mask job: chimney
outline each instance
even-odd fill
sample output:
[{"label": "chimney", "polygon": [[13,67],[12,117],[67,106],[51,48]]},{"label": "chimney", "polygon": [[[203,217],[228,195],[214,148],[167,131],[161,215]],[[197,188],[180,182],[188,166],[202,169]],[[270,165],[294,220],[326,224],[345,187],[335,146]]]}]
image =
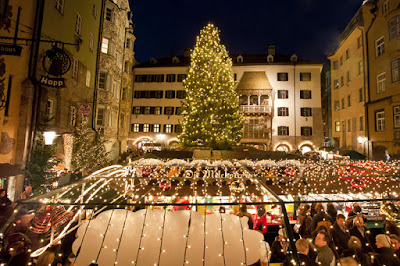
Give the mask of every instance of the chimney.
[{"label": "chimney", "polygon": [[184,51],[184,57],[190,57],[190,55],[192,51],[190,48],[185,48]]},{"label": "chimney", "polygon": [[268,55],[272,55],[275,56],[275,45],[268,45]]}]

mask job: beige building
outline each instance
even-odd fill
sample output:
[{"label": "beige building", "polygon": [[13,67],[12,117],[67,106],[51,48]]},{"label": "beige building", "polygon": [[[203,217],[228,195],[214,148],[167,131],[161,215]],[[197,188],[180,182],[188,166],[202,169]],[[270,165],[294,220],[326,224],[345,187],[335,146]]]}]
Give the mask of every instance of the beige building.
[{"label": "beige building", "polygon": [[365,58],[364,31],[362,10],[361,7],[343,32],[340,37],[340,44],[334,54],[329,57],[331,70],[331,94],[332,116],[332,136],[335,141],[335,145],[343,149],[352,149],[361,153],[365,152],[366,146],[365,139],[366,135],[365,116],[365,97],[366,93],[365,78]]},{"label": "beige building", "polygon": [[367,134],[369,151],[370,156],[376,159],[386,159],[388,155],[394,157],[400,157],[400,48],[400,0],[381,0],[377,1],[369,1],[363,5],[364,21],[366,36],[367,55],[369,69],[367,71],[367,83],[369,88],[368,115],[368,130]]},{"label": "beige building", "polygon": [[106,150],[110,152],[110,159],[116,159],[120,153],[126,151],[129,131],[129,124],[131,105],[133,80],[132,75],[132,68],[134,64],[134,54],[133,50],[135,39],[133,32],[133,25],[128,0],[108,1],[105,6],[102,36],[98,77],[96,115],[96,127],[107,141]]},{"label": "beige building", "polygon": [[400,0],[370,0],[364,2],[342,34],[339,47],[334,54],[330,56],[332,73],[332,121],[333,137],[341,148],[353,149],[365,154],[370,158],[380,160],[400,156],[400,70]]},{"label": "beige building", "polygon": [[[298,60],[296,55],[284,56],[276,54],[274,46],[269,46],[268,54],[260,55],[231,55],[233,62],[233,68],[240,98],[240,111],[244,116],[243,138],[239,143],[251,145],[263,150],[281,150],[292,151],[298,149],[305,151],[312,150],[321,146],[323,142],[321,108],[320,84],[321,65]],[[170,149],[179,142],[177,137],[181,131],[180,123],[181,119],[181,102],[186,97],[182,82],[186,75],[187,69],[191,57],[187,56],[157,59],[152,58],[149,62],[135,67],[134,97],[132,110],[130,143],[132,148],[144,148],[149,147],[160,148],[160,144]]]}]

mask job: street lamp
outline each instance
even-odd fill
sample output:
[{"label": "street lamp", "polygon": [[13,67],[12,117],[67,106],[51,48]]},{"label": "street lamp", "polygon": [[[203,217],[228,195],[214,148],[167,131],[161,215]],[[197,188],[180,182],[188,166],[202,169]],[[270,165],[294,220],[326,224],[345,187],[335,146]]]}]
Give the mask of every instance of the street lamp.
[{"label": "street lamp", "polygon": [[56,136],[56,132],[52,131],[47,131],[43,133],[45,142],[45,145],[52,145],[54,140]]}]

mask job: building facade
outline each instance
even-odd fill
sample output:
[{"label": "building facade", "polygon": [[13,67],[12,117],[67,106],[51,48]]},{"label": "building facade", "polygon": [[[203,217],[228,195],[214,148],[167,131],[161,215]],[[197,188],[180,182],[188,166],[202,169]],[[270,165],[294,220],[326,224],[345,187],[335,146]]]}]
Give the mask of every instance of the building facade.
[{"label": "building facade", "polygon": [[365,69],[365,54],[363,18],[363,13],[361,8],[359,10],[343,32],[340,37],[341,41],[339,46],[335,52],[329,57],[330,61],[331,75],[331,97],[332,119],[332,136],[336,146],[345,149],[355,150],[361,153],[365,153],[367,143],[365,142],[366,134],[366,128],[365,124],[366,116],[365,101],[366,103]]},{"label": "building facade", "polygon": [[369,2],[363,5],[364,20],[366,36],[368,61],[367,82],[369,88],[367,105],[368,107],[368,149],[371,158],[382,160],[390,157],[400,157],[400,52],[400,0],[377,0],[379,1]]},{"label": "building facade", "polygon": [[[279,150],[292,151],[298,149],[306,152],[321,146],[323,142],[321,107],[321,76],[322,65],[298,60],[296,55],[288,56],[276,55],[274,46],[269,46],[268,54],[260,55],[231,55],[233,62],[233,70],[237,84],[236,88],[239,94],[240,111],[244,116],[243,138],[239,143],[250,145],[263,150]],[[181,119],[181,103],[185,97],[185,91],[182,85],[191,57],[187,56],[158,59],[153,58],[147,63],[134,67],[134,96],[132,109],[130,147],[135,148],[157,147],[164,146],[171,148],[179,142],[177,137],[181,131],[180,123]]]},{"label": "building facade", "polygon": [[107,0],[105,6],[100,55],[97,90],[96,127],[107,141],[106,149],[110,154],[111,159],[116,159],[120,153],[126,151],[129,131],[129,124],[132,94],[133,81],[132,76],[132,68],[134,64],[134,54],[133,50],[135,38],[133,34],[133,26],[131,13],[128,0],[111,1]]},{"label": "building facade", "polygon": [[[1,4],[0,11],[2,18],[0,28],[0,36],[12,39],[2,39],[0,58],[0,134],[0,165],[12,165],[16,170],[24,169],[28,157],[30,124],[32,113],[33,87],[29,77],[31,69],[29,65],[31,54],[32,43],[21,40],[13,40],[17,31],[17,38],[21,38],[32,39],[33,32],[27,29],[34,28],[35,22],[35,12],[37,1],[31,1],[17,0],[11,1],[6,5],[8,1],[0,1]],[[8,188],[8,197],[13,200],[20,190],[21,192],[23,181],[23,175],[15,175],[1,170],[0,188]],[[5,52],[5,49],[15,49],[20,50],[20,53]]]}]

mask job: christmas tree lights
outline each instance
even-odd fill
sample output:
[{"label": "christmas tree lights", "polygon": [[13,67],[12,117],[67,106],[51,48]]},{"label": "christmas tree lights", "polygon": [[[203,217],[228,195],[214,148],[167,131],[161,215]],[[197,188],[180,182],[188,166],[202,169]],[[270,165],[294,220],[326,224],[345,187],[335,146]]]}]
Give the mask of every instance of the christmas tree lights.
[{"label": "christmas tree lights", "polygon": [[235,144],[241,139],[242,123],[242,117],[239,113],[239,106],[238,95],[235,89],[234,75],[232,69],[232,62],[224,45],[220,44],[219,29],[212,24],[208,24],[200,33],[198,37],[193,51],[191,55],[191,63],[189,68],[187,78],[182,82],[186,91],[186,101],[183,105],[183,109],[182,133],[179,137],[180,141],[186,145],[195,145],[200,141],[207,146],[218,149],[227,148]]}]

